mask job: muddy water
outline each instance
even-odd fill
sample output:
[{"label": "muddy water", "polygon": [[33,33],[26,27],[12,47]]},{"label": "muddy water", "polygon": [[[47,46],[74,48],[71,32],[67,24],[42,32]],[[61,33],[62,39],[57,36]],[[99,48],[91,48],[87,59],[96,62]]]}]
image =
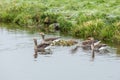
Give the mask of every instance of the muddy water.
[{"label": "muddy water", "polygon": [[[28,34],[26,31],[22,30],[13,30],[0,27],[0,80],[120,80],[120,75],[119,77],[120,71],[120,64],[119,49],[112,47],[110,47],[110,53],[101,55],[100,54],[96,54],[94,60],[91,60],[91,52],[89,51],[84,51],[83,49],[79,49],[76,53],[72,54],[71,53],[71,49],[75,46],[67,47],[54,47],[52,48],[53,54],[49,55],[38,55],[38,58],[35,59],[33,56],[34,52],[33,47],[33,39],[34,37],[41,41],[41,39],[38,33],[32,34]],[[47,37],[50,37],[55,35],[47,35]],[[71,38],[62,37],[65,39],[69,39]]]}]

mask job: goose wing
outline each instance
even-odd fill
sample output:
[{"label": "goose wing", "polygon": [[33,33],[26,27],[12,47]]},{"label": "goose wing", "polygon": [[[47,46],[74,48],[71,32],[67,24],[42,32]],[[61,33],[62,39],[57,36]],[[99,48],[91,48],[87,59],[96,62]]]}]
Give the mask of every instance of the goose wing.
[{"label": "goose wing", "polygon": [[45,48],[51,44],[48,43],[42,43],[37,46],[39,48]]},{"label": "goose wing", "polygon": [[96,41],[98,42],[94,42],[94,46],[95,46],[99,45],[101,41]]},{"label": "goose wing", "polygon": [[57,37],[55,38],[48,38],[43,41],[53,41],[59,39],[61,37]]}]

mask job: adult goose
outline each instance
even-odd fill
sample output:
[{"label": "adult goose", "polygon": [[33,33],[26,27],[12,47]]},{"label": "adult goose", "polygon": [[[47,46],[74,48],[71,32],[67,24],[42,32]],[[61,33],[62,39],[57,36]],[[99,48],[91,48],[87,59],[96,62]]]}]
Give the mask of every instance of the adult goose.
[{"label": "adult goose", "polygon": [[59,41],[59,38],[61,37],[57,37],[47,38],[45,40],[45,35],[42,31],[40,34],[43,40],[43,42],[49,42],[50,43],[54,41]]},{"label": "adult goose", "polygon": [[89,38],[81,43],[83,44],[81,45],[76,46],[73,50],[72,48],[72,52],[74,52],[80,47],[81,47],[85,50],[91,50],[92,54],[92,58],[96,57],[95,56],[95,52],[104,53],[109,52],[107,49],[107,45],[102,43],[99,43],[102,41],[94,40],[94,38],[90,37],[92,38]]},{"label": "adult goose", "polygon": [[82,45],[91,45],[92,43],[96,43],[96,44],[101,41],[96,40],[92,37],[90,37],[88,38],[82,42]]},{"label": "adult goose", "polygon": [[102,54],[103,53],[108,53],[109,52],[107,44],[99,43],[101,44],[97,44],[99,45],[94,46],[94,51],[98,52]]},{"label": "adult goose", "polygon": [[96,40],[95,41],[93,37],[89,37],[89,38],[83,41],[81,45],[77,45],[73,50],[72,48],[72,52],[74,52],[80,47],[84,49],[85,50],[91,50],[93,46],[90,45],[94,45],[94,47],[98,45],[98,43],[99,45],[101,41]]},{"label": "adult goose", "polygon": [[92,55],[93,60],[95,56],[95,52],[98,52],[100,54],[108,53],[109,51],[107,47],[107,44],[100,43],[96,44],[92,43],[91,45]]},{"label": "adult goose", "polygon": [[[50,43],[42,43],[38,45],[37,43],[37,39],[34,38],[33,41],[34,39],[34,49],[35,53],[34,56],[37,55],[38,52],[41,52],[41,54],[50,54]],[[49,50],[48,52],[46,51]]]}]

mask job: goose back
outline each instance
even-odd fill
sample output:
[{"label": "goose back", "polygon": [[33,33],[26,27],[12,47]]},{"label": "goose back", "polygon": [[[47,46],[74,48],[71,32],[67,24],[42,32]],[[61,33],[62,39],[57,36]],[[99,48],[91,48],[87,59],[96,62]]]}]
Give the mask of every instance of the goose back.
[{"label": "goose back", "polygon": [[55,38],[47,38],[43,40],[45,41],[53,41],[59,39],[61,37],[57,37]]},{"label": "goose back", "polygon": [[42,43],[38,45],[37,44],[37,48],[45,48],[51,44],[48,43]]}]

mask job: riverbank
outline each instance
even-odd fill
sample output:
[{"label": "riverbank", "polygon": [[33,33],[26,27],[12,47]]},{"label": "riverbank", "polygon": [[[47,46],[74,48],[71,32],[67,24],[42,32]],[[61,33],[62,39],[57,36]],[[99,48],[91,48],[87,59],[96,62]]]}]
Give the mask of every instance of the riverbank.
[{"label": "riverbank", "polygon": [[[25,30],[19,30],[17,26],[8,24],[8,27],[4,25],[0,26],[0,64],[1,62],[0,69],[0,80],[97,80],[119,80],[120,78],[119,73],[120,75],[120,68],[119,70],[120,64],[120,46],[115,49],[111,47],[110,48],[110,53],[106,54],[102,54],[96,53],[95,56],[94,61],[91,57],[91,51],[84,50],[81,48],[79,48],[74,54],[70,51],[76,46],[67,47],[55,46],[51,47],[51,51],[53,51],[53,54],[45,55],[39,54],[37,58],[34,58],[33,53],[34,55],[34,45],[33,38],[37,38],[39,43],[42,40],[39,34],[38,33],[30,34]],[[52,37],[55,35],[46,35],[46,37]],[[63,38],[67,40],[72,38],[64,37]],[[17,30],[12,29],[12,25],[14,28],[15,26]]]},{"label": "riverbank", "polygon": [[120,11],[120,5],[119,7],[120,1],[118,0],[100,0],[102,1],[96,0],[83,0],[79,1],[75,0],[74,1],[68,0],[50,0],[52,1],[46,0],[39,0],[33,1],[25,0],[10,0],[12,1],[4,0],[6,1],[1,1],[0,6],[0,22],[9,23],[14,23],[18,25],[22,28],[29,28],[34,30],[32,31],[37,31],[35,30],[36,28],[38,29],[50,32],[54,31],[53,30],[52,26],[56,22],[60,24],[60,31],[63,35],[64,34],[79,38],[85,38],[89,36],[92,36],[98,39],[105,41],[114,42],[116,43],[120,42]]}]

